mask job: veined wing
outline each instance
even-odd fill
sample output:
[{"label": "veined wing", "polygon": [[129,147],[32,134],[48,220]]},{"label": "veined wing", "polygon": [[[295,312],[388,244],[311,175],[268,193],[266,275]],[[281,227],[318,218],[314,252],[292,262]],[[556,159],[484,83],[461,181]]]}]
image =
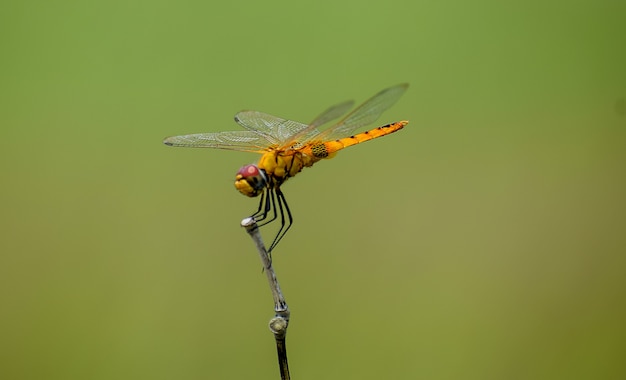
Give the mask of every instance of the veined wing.
[{"label": "veined wing", "polygon": [[292,137],[308,127],[308,125],[256,111],[243,111],[235,115],[235,121],[241,126],[251,132],[261,136],[275,146],[282,146],[286,141],[290,141]]},{"label": "veined wing", "polygon": [[307,127],[291,137],[289,141],[284,142],[282,146],[278,149],[297,148],[303,145],[301,142],[303,142],[311,140],[321,133],[318,127],[338,118],[346,113],[353,106],[354,102],[350,100],[331,106],[314,119]]},{"label": "veined wing", "polygon": [[164,141],[165,144],[171,146],[201,148],[212,148],[239,151],[263,153],[274,143],[261,134],[249,131],[228,131],[226,132],[192,134],[168,137]]},{"label": "veined wing", "polygon": [[388,88],[378,93],[354,110],[335,125],[313,137],[313,139],[321,141],[330,141],[352,135],[355,130],[359,128],[370,124],[377,120],[381,114],[398,101],[398,100],[408,88],[408,84],[405,83]]},{"label": "veined wing", "polygon": [[354,101],[350,100],[335,105],[330,107],[323,112],[312,121],[307,128],[308,129],[316,128],[327,123],[328,122],[338,118],[348,112],[349,109],[353,107]]}]

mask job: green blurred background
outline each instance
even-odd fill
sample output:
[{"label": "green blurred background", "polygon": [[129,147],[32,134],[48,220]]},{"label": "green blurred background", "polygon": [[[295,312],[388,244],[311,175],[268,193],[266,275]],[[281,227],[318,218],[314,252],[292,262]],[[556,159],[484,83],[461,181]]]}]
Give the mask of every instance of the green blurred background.
[{"label": "green blurred background", "polygon": [[411,89],[377,124],[407,119],[412,123],[397,134],[343,151],[334,160],[321,162],[283,186],[297,221],[274,254],[276,270],[293,314],[287,344],[294,379],[626,379],[626,52],[626,4],[622,1],[406,1],[230,2],[125,0],[4,2],[0,6],[0,163],[2,170],[0,231],[0,379],[277,379],[274,341],[266,326],[274,307],[256,252],[238,222],[258,206],[233,189],[234,172],[258,156],[235,152],[168,148],[160,141],[168,135],[238,129],[231,117],[241,109],[254,109],[305,122],[330,105],[350,98],[360,102],[387,86],[409,81]]}]

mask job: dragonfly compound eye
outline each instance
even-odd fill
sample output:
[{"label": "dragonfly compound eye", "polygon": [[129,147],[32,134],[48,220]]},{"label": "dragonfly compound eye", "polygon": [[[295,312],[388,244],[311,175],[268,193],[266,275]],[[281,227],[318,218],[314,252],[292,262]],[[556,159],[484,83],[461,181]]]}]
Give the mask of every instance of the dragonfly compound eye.
[{"label": "dragonfly compound eye", "polygon": [[250,197],[255,197],[261,194],[267,185],[266,173],[253,164],[242,166],[237,173],[235,183],[235,188],[243,194]]}]

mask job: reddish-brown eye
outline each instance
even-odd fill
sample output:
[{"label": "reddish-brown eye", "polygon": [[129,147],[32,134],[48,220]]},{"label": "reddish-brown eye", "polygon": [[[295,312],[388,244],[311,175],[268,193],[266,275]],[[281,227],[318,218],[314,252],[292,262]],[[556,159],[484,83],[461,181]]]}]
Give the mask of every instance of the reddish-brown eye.
[{"label": "reddish-brown eye", "polygon": [[250,165],[246,165],[239,169],[239,170],[236,175],[241,175],[243,178],[256,177],[261,175],[259,169],[256,165],[252,164],[248,164]]},{"label": "reddish-brown eye", "polygon": [[235,183],[235,187],[243,194],[247,196],[254,197],[262,193],[267,184],[267,178],[265,172],[253,164],[243,166],[237,173]]}]

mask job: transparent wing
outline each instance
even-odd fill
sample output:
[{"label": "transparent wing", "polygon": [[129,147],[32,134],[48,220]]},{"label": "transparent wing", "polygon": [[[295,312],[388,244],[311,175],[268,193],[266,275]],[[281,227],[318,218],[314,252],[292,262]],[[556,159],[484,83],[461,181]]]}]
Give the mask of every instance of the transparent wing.
[{"label": "transparent wing", "polygon": [[328,141],[337,139],[352,135],[354,131],[361,127],[371,124],[379,118],[381,114],[393,105],[404,93],[408,89],[408,84],[401,84],[385,89],[378,93],[354,110],[335,125],[315,136],[315,140]]},{"label": "transparent wing", "polygon": [[267,148],[274,143],[261,134],[249,131],[231,131],[229,132],[205,133],[184,135],[168,137],[163,141],[165,145],[181,147],[206,148],[212,148],[239,151],[264,153]]},{"label": "transparent wing", "polygon": [[267,141],[271,142],[271,145],[280,146],[297,134],[308,127],[308,125],[294,121],[281,118],[260,112],[256,111],[241,111],[235,117],[235,121],[240,125],[249,131],[264,137]]},{"label": "transparent wing", "polygon": [[350,100],[335,105],[330,107],[314,119],[309,125],[307,129],[311,128],[315,128],[325,124],[328,122],[338,118],[348,112],[350,108],[352,108],[354,101]]},{"label": "transparent wing", "polygon": [[354,102],[350,100],[331,106],[314,119],[306,128],[300,131],[282,144],[281,149],[290,149],[288,148],[296,149],[302,146],[304,141],[310,141],[320,134],[318,127],[338,118],[346,113],[353,106]]}]

